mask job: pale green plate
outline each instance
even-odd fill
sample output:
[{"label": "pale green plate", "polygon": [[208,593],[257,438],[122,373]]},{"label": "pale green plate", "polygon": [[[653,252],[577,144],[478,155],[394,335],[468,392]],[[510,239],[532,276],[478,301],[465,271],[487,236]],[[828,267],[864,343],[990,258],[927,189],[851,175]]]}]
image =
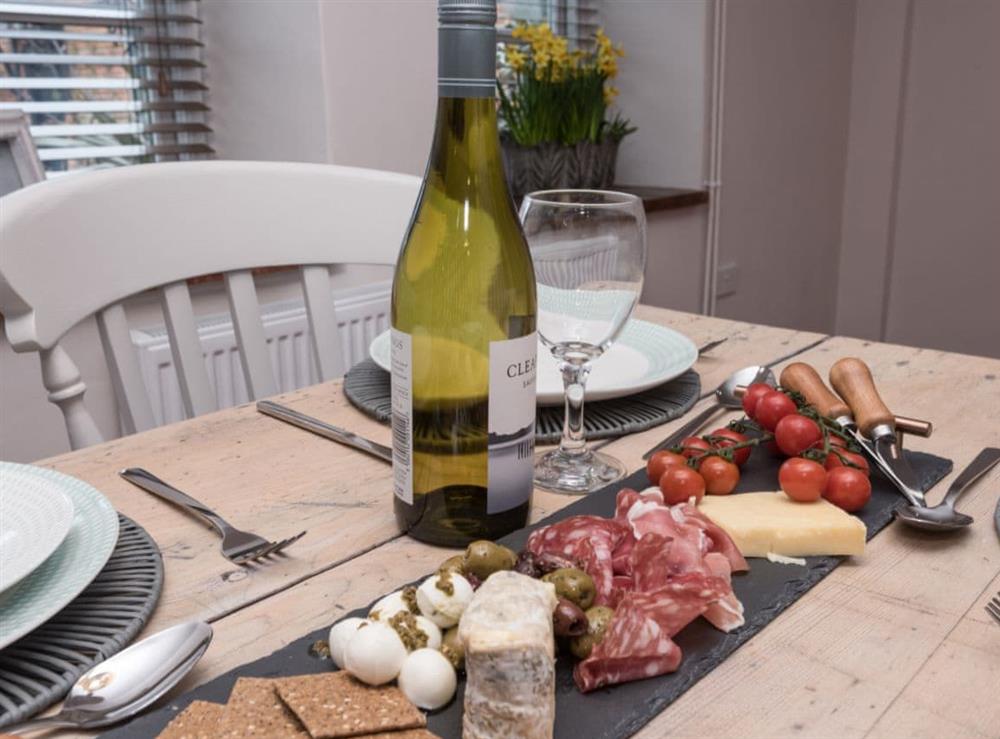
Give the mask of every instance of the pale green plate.
[{"label": "pale green plate", "polygon": [[52,486],[66,495],[73,504],[74,513],[71,526],[63,541],[45,561],[18,584],[0,595],[0,650],[44,623],[75,598],[99,573],[112,553],[118,538],[118,515],[107,498],[87,483],[51,470],[29,465],[0,462],[0,484],[8,494],[23,490],[27,494],[40,485]]}]

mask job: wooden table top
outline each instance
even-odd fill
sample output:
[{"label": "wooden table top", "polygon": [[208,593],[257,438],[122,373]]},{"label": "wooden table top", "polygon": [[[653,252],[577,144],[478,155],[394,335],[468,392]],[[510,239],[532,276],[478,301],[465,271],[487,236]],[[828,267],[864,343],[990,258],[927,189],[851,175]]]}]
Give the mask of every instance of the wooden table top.
[{"label": "wooden table top", "polygon": [[[215,637],[210,649],[182,686],[189,689],[239,665],[259,658],[430,571],[451,552],[417,542],[397,532],[392,512],[390,467],[383,462],[256,413],[252,405],[244,405],[38,462],[94,484],[119,510],[145,527],[161,547],[166,571],[164,594],[144,634],[196,617],[214,623]],[[1000,543],[991,521],[1000,483],[1000,465],[963,497],[961,505],[977,522],[959,536],[941,538],[892,525],[870,542],[865,555],[844,563],[650,723],[638,736],[713,737],[835,736],[842,737],[996,737],[1000,721],[1000,629],[982,608],[1000,589]],[[725,336],[729,339],[696,363],[706,396],[733,370],[746,365],[801,360],[814,364],[823,376],[836,359],[850,354],[868,361],[888,405],[899,413],[934,421],[933,438],[908,440],[906,445],[954,459],[955,471],[928,494],[929,501],[938,503],[953,476],[985,446],[1000,446],[1000,361],[750,324],[640,306],[638,316],[678,329],[699,345]],[[276,539],[307,528],[309,534],[288,551],[288,556],[264,567],[242,569],[221,558],[217,535],[185,514],[118,478],[118,469],[143,466],[220,511],[236,525]],[[282,403],[387,444],[391,431],[350,407],[337,380],[280,396]],[[616,440],[605,449],[635,470],[642,465],[641,454],[684,420]],[[531,520],[538,520],[576,499],[536,490]]]}]

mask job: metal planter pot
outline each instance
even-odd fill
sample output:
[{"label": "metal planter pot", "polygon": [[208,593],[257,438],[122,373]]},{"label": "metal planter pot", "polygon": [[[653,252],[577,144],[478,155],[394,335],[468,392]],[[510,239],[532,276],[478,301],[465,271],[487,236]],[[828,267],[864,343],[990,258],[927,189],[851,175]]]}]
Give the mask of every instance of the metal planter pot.
[{"label": "metal planter pot", "polygon": [[513,198],[519,199],[529,192],[548,189],[598,189],[611,187],[614,182],[618,142],[609,140],[597,143],[587,141],[571,145],[545,143],[534,146],[522,146],[509,139],[503,139],[501,143],[507,179]]}]

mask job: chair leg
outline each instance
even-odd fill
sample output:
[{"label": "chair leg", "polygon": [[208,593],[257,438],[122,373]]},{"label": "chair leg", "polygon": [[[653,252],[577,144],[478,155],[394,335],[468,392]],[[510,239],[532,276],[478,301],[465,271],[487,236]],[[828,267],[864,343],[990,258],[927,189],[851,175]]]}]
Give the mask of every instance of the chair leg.
[{"label": "chair leg", "polygon": [[93,418],[82,400],[87,387],[82,380],[78,367],[62,348],[57,344],[40,352],[43,385],[48,392],[48,400],[58,406],[63,413],[71,448],[77,449],[99,443],[104,440]]}]

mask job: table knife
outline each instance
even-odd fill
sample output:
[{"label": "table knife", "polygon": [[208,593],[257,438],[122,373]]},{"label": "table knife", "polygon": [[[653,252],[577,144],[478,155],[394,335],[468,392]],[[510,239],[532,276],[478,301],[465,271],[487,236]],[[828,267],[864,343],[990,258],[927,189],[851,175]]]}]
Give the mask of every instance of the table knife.
[{"label": "table knife", "polygon": [[[833,393],[810,365],[799,362],[788,365],[781,373],[780,382],[782,387],[798,392],[823,415],[831,419],[847,433],[852,436],[866,453],[913,505],[926,506],[924,495],[913,472],[903,457],[896,430],[896,419],[882,401],[875,388],[869,368],[859,359],[846,358],[837,362],[831,370],[831,382],[845,400]],[[929,435],[931,428],[930,423],[908,420],[921,435]]]},{"label": "table knife", "polygon": [[391,448],[365,438],[347,430],[325,422],[269,400],[261,400],[256,403],[256,407],[259,412],[337,442],[365,452],[387,462],[392,462],[392,452]]}]

